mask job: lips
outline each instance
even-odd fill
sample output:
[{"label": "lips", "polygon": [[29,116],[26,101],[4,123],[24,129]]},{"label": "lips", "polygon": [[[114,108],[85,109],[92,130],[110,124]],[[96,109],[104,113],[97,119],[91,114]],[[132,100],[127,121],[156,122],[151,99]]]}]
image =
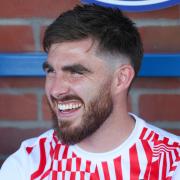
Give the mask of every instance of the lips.
[{"label": "lips", "polygon": [[76,99],[71,100],[59,101],[59,100],[55,102],[57,110],[56,108],[56,111],[58,119],[63,121],[74,120],[80,116],[82,112],[83,103],[80,101]]},{"label": "lips", "polygon": [[80,108],[82,105],[82,103],[74,102],[71,102],[67,103],[58,103],[58,105],[57,105],[59,110],[63,112],[66,111],[76,110]]}]

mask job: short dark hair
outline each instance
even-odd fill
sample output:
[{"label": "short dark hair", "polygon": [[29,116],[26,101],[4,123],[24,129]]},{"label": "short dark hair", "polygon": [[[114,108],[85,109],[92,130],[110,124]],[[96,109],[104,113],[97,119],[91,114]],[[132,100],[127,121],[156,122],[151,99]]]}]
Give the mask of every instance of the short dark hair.
[{"label": "short dark hair", "polygon": [[70,10],[60,15],[47,29],[44,36],[43,45],[45,52],[47,52],[52,44],[70,41],[81,40],[89,37],[96,40],[99,44],[98,48],[99,48],[100,52],[108,52],[114,54],[122,54],[130,58],[133,67],[136,75],[139,70],[141,64],[141,60],[143,56],[143,48],[140,36],[138,31],[134,24],[128,17],[124,16],[122,12],[118,9],[103,7],[93,4],[90,5],[80,5],[76,6],[73,10]]}]

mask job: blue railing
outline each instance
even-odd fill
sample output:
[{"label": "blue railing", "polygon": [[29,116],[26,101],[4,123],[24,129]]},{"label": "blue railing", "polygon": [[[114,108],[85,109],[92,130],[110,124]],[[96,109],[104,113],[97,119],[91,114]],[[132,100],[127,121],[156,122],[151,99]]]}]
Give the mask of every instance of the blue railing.
[{"label": "blue railing", "polygon": [[[44,73],[42,69],[42,64],[46,59],[46,54],[42,53],[1,53],[0,56],[0,76],[3,77],[17,76],[18,77],[24,76],[28,77],[35,76],[44,76]],[[180,77],[180,54],[145,54],[140,72],[139,71],[139,76],[142,77]]]}]

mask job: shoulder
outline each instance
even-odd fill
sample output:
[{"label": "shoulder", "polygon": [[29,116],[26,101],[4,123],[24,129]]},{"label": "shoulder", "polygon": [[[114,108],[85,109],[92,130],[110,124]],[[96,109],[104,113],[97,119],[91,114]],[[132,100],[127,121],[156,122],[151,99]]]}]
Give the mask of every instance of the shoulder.
[{"label": "shoulder", "polygon": [[167,142],[168,141],[170,143],[177,142],[179,145],[180,141],[180,137],[167,131],[163,129],[153,125],[142,119],[133,114],[131,114],[134,118],[135,119],[137,124],[141,127],[142,132],[141,134],[141,138],[155,141],[157,140],[158,142],[158,140],[162,142],[163,140],[163,142]]},{"label": "shoulder", "polygon": [[[46,132],[37,137],[29,139],[26,140],[22,142],[20,148],[14,153],[8,157],[4,163],[1,168],[0,175],[0,179],[22,179],[26,178],[29,173],[35,169],[33,168],[37,168],[38,164],[36,166],[36,161],[37,163],[40,158],[40,146],[48,146],[53,139],[54,131],[55,130],[50,130]],[[19,177],[15,178],[13,178],[17,176]],[[11,172],[13,173],[8,173]]]},{"label": "shoulder", "polygon": [[141,128],[140,142],[144,145],[145,149],[145,151],[149,153],[148,155],[152,161],[152,166],[158,166],[160,171],[161,172],[163,171],[162,170],[166,169],[167,175],[167,177],[175,177],[179,176],[180,166],[180,137],[171,133],[167,132],[167,131],[150,124],[140,118],[136,116],[133,117],[136,119],[136,122]]},{"label": "shoulder", "polygon": [[154,140],[160,141],[161,142],[165,142],[169,144],[178,143],[180,146],[180,137],[165,130],[150,124],[146,122],[145,121],[145,125],[147,128],[148,129],[152,132],[154,133]]}]

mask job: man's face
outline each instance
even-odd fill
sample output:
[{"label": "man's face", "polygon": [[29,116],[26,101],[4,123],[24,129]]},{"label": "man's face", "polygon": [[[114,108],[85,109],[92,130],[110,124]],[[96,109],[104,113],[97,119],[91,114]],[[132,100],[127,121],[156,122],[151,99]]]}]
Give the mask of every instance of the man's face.
[{"label": "man's face", "polygon": [[98,129],[104,121],[108,118],[112,111],[113,105],[111,95],[111,73],[106,62],[96,56],[96,47],[92,46],[92,41],[88,39],[80,41],[72,42],[68,42],[57,44],[52,45],[49,52],[47,61],[44,65],[44,68],[47,73],[45,87],[46,93],[51,109],[53,113],[53,117],[56,121],[56,128],[60,139],[63,143],[70,144],[74,144],[79,142],[83,139],[90,135]]}]

